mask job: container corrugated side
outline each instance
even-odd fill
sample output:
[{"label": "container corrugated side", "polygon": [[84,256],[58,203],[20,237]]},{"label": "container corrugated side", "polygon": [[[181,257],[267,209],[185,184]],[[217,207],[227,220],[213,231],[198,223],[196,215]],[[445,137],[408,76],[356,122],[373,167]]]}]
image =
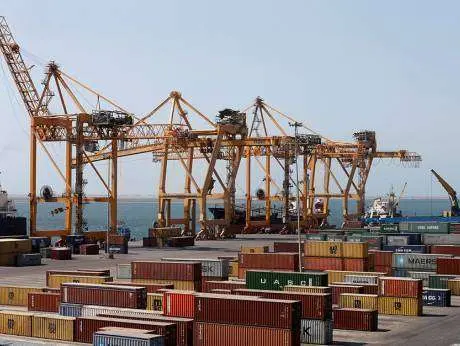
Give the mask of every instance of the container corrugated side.
[{"label": "container corrugated side", "polygon": [[334,323],[334,329],[358,330],[365,331],[378,331],[378,314],[376,310],[355,309],[351,308],[340,308],[338,309],[334,309],[333,313],[334,317],[333,321]]},{"label": "container corrugated side", "polygon": [[343,257],[343,241],[317,241],[309,240],[304,243],[304,252],[305,256],[320,257]]},{"label": "container corrugated side", "polygon": [[423,243],[426,245],[460,245],[460,234],[441,234],[437,235],[431,234],[423,234]]},{"label": "container corrugated side", "polygon": [[365,284],[371,284],[373,285],[378,284],[378,277],[374,275],[365,276],[361,275],[345,275],[344,278],[344,282],[346,283]]},{"label": "container corrugated side", "polygon": [[339,300],[339,306],[342,308],[368,309],[373,310],[378,310],[378,295],[357,294],[341,293]]},{"label": "container corrugated side", "polygon": [[131,265],[130,263],[128,264],[118,264],[117,267],[117,278],[120,279],[130,279],[132,278],[131,273]]},{"label": "container corrugated side", "polygon": [[369,265],[368,258],[344,258],[344,262],[343,260],[344,265],[343,269],[346,271],[369,271]]},{"label": "container corrugated side", "polygon": [[300,346],[300,341],[299,330],[293,331],[287,329],[267,328],[245,325],[236,325],[196,322],[195,329],[194,346],[250,346],[254,345],[275,346]]},{"label": "container corrugated side", "polygon": [[345,275],[371,276],[373,275],[379,277],[387,275],[387,273],[381,272],[366,272],[346,271],[339,271],[327,270],[325,271],[328,275],[328,283],[337,282],[344,282]]},{"label": "container corrugated side", "polygon": [[429,283],[428,287],[430,288],[447,289],[448,287],[448,280],[456,278],[456,275],[444,275],[437,274],[433,275],[429,275]]},{"label": "container corrugated side", "polygon": [[439,257],[438,256],[437,263],[437,273],[440,274],[449,274],[460,275],[460,257],[447,258]]},{"label": "container corrugated side", "polygon": [[161,335],[149,334],[142,334],[130,331],[118,333],[116,333],[109,331],[100,331],[93,334],[93,345],[96,346],[157,346],[164,346],[164,339]]},{"label": "container corrugated side", "polygon": [[12,335],[25,336],[30,337],[32,334],[32,320],[33,314],[31,313],[15,311],[0,311],[0,334],[7,334]]},{"label": "container corrugated side", "polygon": [[386,245],[382,247],[384,251],[390,251],[396,253],[419,253],[423,254],[427,252],[426,246],[424,245],[408,245],[396,246],[390,245]]},{"label": "container corrugated side", "polygon": [[292,292],[313,293],[331,293],[331,291],[330,287],[326,286],[306,286],[292,285],[288,285],[283,287],[283,291],[288,292]]},{"label": "container corrugated side", "polygon": [[82,313],[83,305],[81,304],[61,303],[59,309],[59,314],[63,316],[78,317],[82,315]]},{"label": "container corrugated side", "polygon": [[0,286],[0,305],[7,305],[24,306],[28,306],[28,293],[39,292],[43,292],[43,288],[33,287],[6,286]]},{"label": "container corrugated side", "polygon": [[148,293],[147,296],[147,305],[146,310],[161,312],[163,311],[163,301],[164,295],[161,293]]},{"label": "container corrugated side", "polygon": [[59,312],[60,298],[60,293],[40,292],[28,293],[28,311],[35,311],[52,312],[56,313]]},{"label": "container corrugated side", "polygon": [[164,301],[163,310],[165,315],[167,316],[182,317],[193,318],[195,314],[195,291],[178,291],[172,290],[170,291],[164,292]]},{"label": "container corrugated side", "polygon": [[132,279],[146,279],[169,280],[192,281],[201,281],[201,263],[197,262],[173,262],[151,261],[131,261],[132,271]]},{"label": "container corrugated side", "polygon": [[260,271],[248,270],[246,273],[246,284],[247,288],[253,289],[282,290],[284,286],[290,285],[311,286],[327,286],[328,274],[324,272],[292,272],[270,271]]},{"label": "container corrugated side", "polygon": [[293,271],[298,270],[299,262],[299,258],[298,254],[288,253],[262,253],[264,254],[254,253],[249,254],[239,253],[239,269],[245,268],[248,269],[256,269],[289,270]]},{"label": "container corrugated side", "polygon": [[438,234],[441,233],[449,233],[449,223],[429,222],[418,222],[414,223],[410,222],[409,225],[407,232],[412,233],[434,233]]},{"label": "container corrugated side", "polygon": [[48,287],[55,288],[60,288],[62,283],[67,283],[71,282],[76,283],[83,283],[100,284],[104,284],[105,282],[109,282],[113,280],[113,278],[109,276],[100,276],[66,275],[61,275],[57,274],[55,275],[50,275],[48,279]]},{"label": "container corrugated side", "polygon": [[245,282],[233,281],[212,281],[214,280],[209,281],[207,280],[202,283],[202,291],[206,293],[216,289],[233,290],[239,288],[246,288],[246,284]]},{"label": "container corrugated side", "polygon": [[32,321],[32,337],[67,341],[74,341],[74,328],[75,318],[71,317],[54,315],[37,315],[33,316]]},{"label": "container corrugated side", "polygon": [[409,278],[391,277],[380,278],[380,295],[384,296],[397,297],[420,298],[423,288],[423,284],[422,280]]},{"label": "container corrugated side", "polygon": [[339,304],[341,294],[346,293],[363,294],[363,286],[354,285],[338,284],[330,284],[332,297],[332,304]]},{"label": "container corrugated side", "polygon": [[451,290],[449,289],[442,289],[424,288],[422,297],[423,299],[423,305],[426,306],[430,306],[447,307],[451,306]]},{"label": "container corrugated side", "polygon": [[437,258],[442,257],[453,257],[450,255],[444,255],[426,254],[404,253],[393,253],[393,267],[399,269],[419,270],[426,271],[435,271],[437,268]]},{"label": "container corrugated side", "polygon": [[199,281],[194,281],[172,280],[150,279],[132,279],[132,283],[133,282],[137,284],[172,284],[174,287],[174,289],[183,290],[188,290],[201,291],[202,284],[201,280]]},{"label": "container corrugated side", "polygon": [[303,257],[303,263],[305,270],[314,270],[318,271],[329,270],[344,270],[344,262],[343,258],[333,257],[309,257]]},{"label": "container corrugated side", "polygon": [[368,254],[368,243],[366,242],[344,242],[343,245],[343,257],[348,258],[367,258]]},{"label": "container corrugated side", "polygon": [[300,340],[301,344],[318,344],[327,345],[333,343],[333,324],[332,320],[325,320],[301,319],[301,325]]},{"label": "container corrugated side", "polygon": [[379,299],[379,314],[395,315],[414,316],[421,316],[423,312],[423,302],[422,298],[388,297],[381,296]]},{"label": "container corrugated side", "polygon": [[430,272],[426,271],[422,272],[416,271],[408,271],[408,276],[413,279],[418,279],[422,280],[423,284],[423,287],[428,287],[429,283],[429,276],[435,273],[436,272]]},{"label": "container corrugated side", "polygon": [[460,246],[458,245],[432,245],[431,248],[431,253],[436,254],[448,254],[456,256],[460,256]]},{"label": "container corrugated side", "polygon": [[172,262],[201,262],[201,272],[203,277],[222,277],[227,278],[229,275],[229,260],[223,259],[199,259],[177,258],[162,258],[161,261]]},{"label": "container corrugated side", "polygon": [[459,296],[460,294],[460,279],[450,279],[452,280],[448,280],[448,289],[452,290],[451,291],[451,294],[454,295]]}]

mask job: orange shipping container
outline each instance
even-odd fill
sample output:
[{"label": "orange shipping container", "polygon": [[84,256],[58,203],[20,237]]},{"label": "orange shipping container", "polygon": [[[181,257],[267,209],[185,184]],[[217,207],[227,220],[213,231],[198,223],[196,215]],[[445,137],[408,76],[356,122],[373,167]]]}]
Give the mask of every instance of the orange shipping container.
[{"label": "orange shipping container", "polygon": [[344,270],[347,271],[368,271],[369,269],[369,263],[367,258],[345,258],[344,261]]},{"label": "orange shipping container", "polygon": [[166,316],[183,317],[193,318],[195,309],[195,291],[179,291],[175,290],[173,291],[168,291],[164,292],[163,305],[163,311]]},{"label": "orange shipping container", "polygon": [[342,258],[330,257],[304,257],[304,268],[307,270],[317,270],[321,271],[326,270],[344,270],[344,264]]}]

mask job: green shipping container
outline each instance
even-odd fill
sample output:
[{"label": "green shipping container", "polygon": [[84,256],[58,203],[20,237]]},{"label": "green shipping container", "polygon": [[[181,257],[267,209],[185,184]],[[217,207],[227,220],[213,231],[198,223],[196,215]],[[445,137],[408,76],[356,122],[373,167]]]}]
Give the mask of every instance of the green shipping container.
[{"label": "green shipping container", "polygon": [[406,232],[413,233],[423,233],[427,234],[431,233],[444,234],[449,233],[450,224],[449,223],[425,222],[421,222],[417,223],[409,223],[408,226],[408,231]]},{"label": "green shipping container", "polygon": [[399,225],[397,224],[381,224],[380,227],[380,232],[383,233],[398,233],[399,231]]},{"label": "green shipping container", "polygon": [[428,280],[429,284],[428,288],[447,289],[448,289],[448,280],[451,279],[458,277],[454,275],[430,275]]},{"label": "green shipping container", "polygon": [[327,236],[326,234],[307,234],[306,237],[306,239],[310,240],[314,240],[325,241]]},{"label": "green shipping container", "polygon": [[265,271],[248,270],[246,273],[246,285],[248,289],[271,290],[282,290],[284,286],[289,285],[312,286],[328,286],[328,274],[325,272],[287,272]]}]

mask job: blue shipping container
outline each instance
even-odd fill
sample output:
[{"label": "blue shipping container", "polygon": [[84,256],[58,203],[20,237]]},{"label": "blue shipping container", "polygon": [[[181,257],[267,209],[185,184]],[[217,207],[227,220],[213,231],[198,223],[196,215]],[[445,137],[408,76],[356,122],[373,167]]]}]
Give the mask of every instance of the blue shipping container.
[{"label": "blue shipping container", "polygon": [[424,306],[430,306],[447,307],[451,306],[451,293],[450,289],[440,289],[424,288],[422,293],[423,303]]},{"label": "blue shipping container", "polygon": [[74,304],[61,302],[59,310],[59,314],[63,316],[77,317],[81,317],[83,305],[81,304]]},{"label": "blue shipping container", "polygon": [[426,253],[426,246],[424,245],[414,245],[396,246],[392,246],[387,245],[383,246],[383,251],[390,251],[398,253]]}]

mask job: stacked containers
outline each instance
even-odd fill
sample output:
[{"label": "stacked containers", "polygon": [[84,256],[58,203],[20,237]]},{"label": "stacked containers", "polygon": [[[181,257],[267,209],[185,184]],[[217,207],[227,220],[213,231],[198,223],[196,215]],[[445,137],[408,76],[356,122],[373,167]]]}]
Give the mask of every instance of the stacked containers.
[{"label": "stacked containers", "polygon": [[304,255],[303,264],[305,269],[310,270],[343,270],[344,263],[343,262],[343,241],[319,241],[307,240],[304,245]]},{"label": "stacked containers", "polygon": [[408,271],[415,271],[436,272],[437,266],[437,257],[453,257],[450,255],[420,254],[414,253],[393,253],[393,265],[394,271],[399,273],[398,277],[399,276],[408,276]]},{"label": "stacked containers", "polygon": [[0,305],[28,306],[28,293],[43,292],[43,288],[31,287],[4,286],[0,286]]},{"label": "stacked containers", "polygon": [[370,250],[374,255],[375,256],[374,263],[374,271],[379,272],[390,273],[391,275],[392,271],[392,252],[390,251],[382,251]]},{"label": "stacked containers", "polygon": [[127,286],[141,287],[145,287],[147,291],[147,293],[155,293],[161,290],[166,289],[174,289],[174,285],[165,283],[166,284],[160,283],[143,283],[123,282],[107,282],[104,284],[108,285]]},{"label": "stacked containers", "polygon": [[332,304],[336,304],[335,305],[339,304],[340,296],[341,294],[346,293],[360,294],[363,293],[363,286],[351,285],[331,284],[328,286],[331,288],[332,298]]},{"label": "stacked containers", "polygon": [[73,317],[61,316],[53,314],[42,314],[38,315],[34,315],[32,318],[32,337],[68,341],[74,341],[74,326],[75,318]]},{"label": "stacked containers", "polygon": [[451,291],[451,294],[454,295],[459,296],[460,294],[460,279],[450,279],[452,280],[448,280],[448,289],[452,290]]},{"label": "stacked containers", "polygon": [[146,309],[148,310],[162,312],[163,310],[163,299],[164,295],[161,293],[147,293],[147,304]]},{"label": "stacked containers", "polygon": [[31,311],[56,312],[55,313],[59,312],[60,298],[60,293],[38,292],[33,293],[28,293],[28,310]]},{"label": "stacked containers", "polygon": [[460,275],[460,257],[456,257],[450,258],[439,257],[437,260],[437,268],[436,272],[439,274],[447,274]]},{"label": "stacked containers", "polygon": [[189,318],[193,318],[195,314],[195,291],[187,291],[171,290],[163,293],[163,311],[166,316],[180,317]]},{"label": "stacked containers", "polygon": [[460,256],[460,246],[458,245],[432,245],[431,248],[431,253],[438,254],[448,254],[456,256]]},{"label": "stacked containers", "polygon": [[297,301],[268,299],[237,296],[210,294],[204,293],[196,296],[195,305],[195,332],[194,346],[237,345],[300,345],[301,309],[301,303]]},{"label": "stacked containers", "polygon": [[239,253],[239,259],[238,278],[245,278],[246,272],[247,270],[256,269],[267,269],[289,271],[297,271],[299,266],[299,259],[298,254],[290,253]]},{"label": "stacked containers", "polygon": [[339,304],[340,308],[366,309],[369,310],[378,310],[378,295],[360,294],[342,293],[339,298]]},{"label": "stacked containers", "polygon": [[203,282],[209,280],[227,280],[229,275],[229,259],[192,259],[170,258],[162,258],[162,261],[171,262],[201,262],[201,273]]},{"label": "stacked containers", "polygon": [[423,287],[422,280],[408,278],[386,277],[381,277],[380,282],[379,312],[382,314],[394,315],[421,316],[423,311],[423,299],[422,295],[423,291]]},{"label": "stacked containers", "polygon": [[135,261],[131,263],[132,267],[132,281],[136,283],[166,283],[173,284],[175,289],[201,291],[201,263],[197,262],[173,262],[151,261]]},{"label": "stacked containers", "polygon": [[368,250],[368,242],[345,242],[343,245],[344,267],[344,271],[369,271]]},{"label": "stacked containers", "polygon": [[328,274],[324,272],[293,272],[271,271],[259,271],[249,270],[246,274],[246,286],[250,289],[273,290],[283,290],[283,287],[289,285],[312,286],[328,286]]}]

